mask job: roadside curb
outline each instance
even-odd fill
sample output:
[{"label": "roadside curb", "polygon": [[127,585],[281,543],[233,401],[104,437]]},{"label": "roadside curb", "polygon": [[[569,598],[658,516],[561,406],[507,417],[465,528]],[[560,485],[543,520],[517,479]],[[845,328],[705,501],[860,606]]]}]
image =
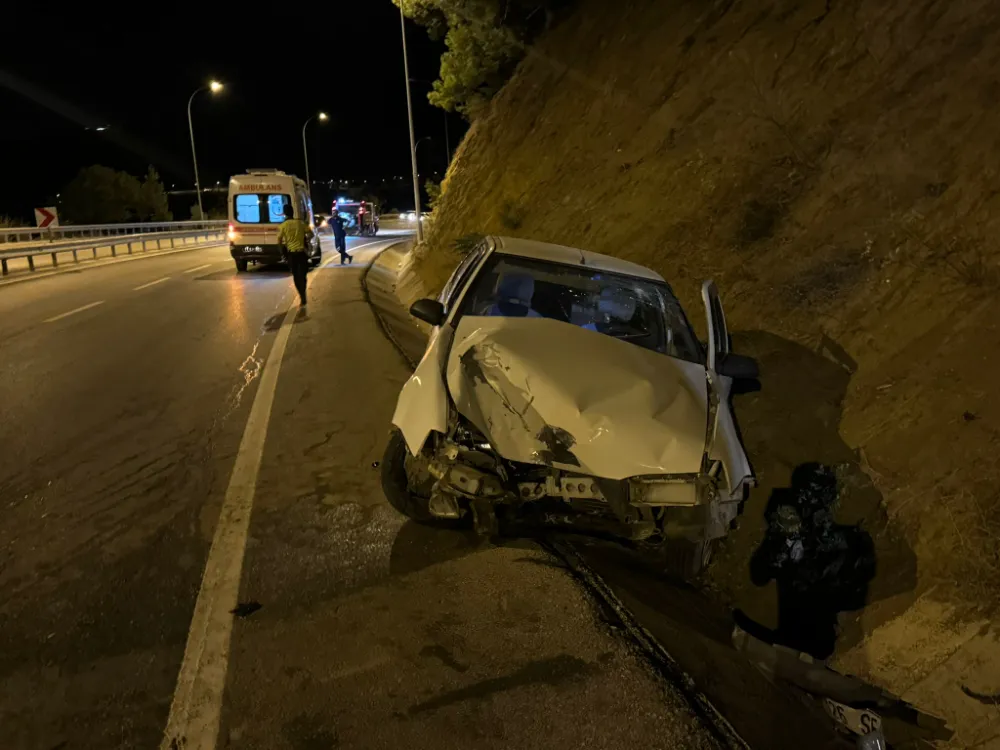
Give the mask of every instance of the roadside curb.
[{"label": "roadside curb", "polygon": [[411,370],[415,368],[417,363],[407,353],[398,340],[393,334],[391,328],[385,319],[379,307],[372,301],[368,283],[369,274],[378,261],[382,254],[391,249],[411,241],[412,240],[400,240],[383,248],[375,254],[366,266],[361,276],[360,281],[362,291],[365,301],[372,311],[378,325],[383,334]]}]

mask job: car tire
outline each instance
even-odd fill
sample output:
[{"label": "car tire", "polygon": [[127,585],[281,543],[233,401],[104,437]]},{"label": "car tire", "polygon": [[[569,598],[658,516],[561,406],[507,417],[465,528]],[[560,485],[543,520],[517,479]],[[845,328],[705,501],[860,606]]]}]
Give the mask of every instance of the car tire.
[{"label": "car tire", "polygon": [[429,511],[429,497],[424,497],[411,492],[406,466],[408,451],[403,435],[397,428],[393,428],[381,462],[380,473],[382,488],[387,500],[396,510],[409,518],[422,523],[431,523],[438,520]]},{"label": "car tire", "polygon": [[244,260],[235,260],[236,269],[238,273],[246,272],[248,269],[248,261]]},{"label": "car tire", "polygon": [[691,580],[697,577],[707,566],[710,561],[713,548],[712,541],[705,539],[694,541],[683,539],[668,539],[663,542],[661,552],[666,572],[670,575],[683,580]]}]

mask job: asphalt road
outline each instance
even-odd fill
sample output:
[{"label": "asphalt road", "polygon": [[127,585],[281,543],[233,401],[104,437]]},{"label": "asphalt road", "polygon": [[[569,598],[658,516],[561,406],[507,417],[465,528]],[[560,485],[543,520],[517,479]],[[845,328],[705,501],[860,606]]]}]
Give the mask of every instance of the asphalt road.
[{"label": "asphalt road", "polygon": [[166,255],[0,288],[0,503],[0,746],[18,749],[90,748],[581,747],[715,748],[721,743],[673,687],[661,681],[555,556],[526,541],[493,548],[463,534],[409,524],[384,503],[376,472],[396,394],[408,373],[406,364],[383,337],[360,290],[361,265],[384,243],[351,239],[354,266],[327,265],[311,274],[309,314],[298,314],[284,269],[261,269],[237,276],[225,246]]}]

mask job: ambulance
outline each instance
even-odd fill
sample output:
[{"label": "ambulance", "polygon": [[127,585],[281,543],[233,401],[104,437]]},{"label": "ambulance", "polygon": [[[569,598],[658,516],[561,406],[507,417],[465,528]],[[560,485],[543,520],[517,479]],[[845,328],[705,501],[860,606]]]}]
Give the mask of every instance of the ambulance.
[{"label": "ambulance", "polygon": [[303,180],[275,169],[253,169],[244,174],[232,176],[230,180],[228,205],[229,213],[228,236],[231,254],[238,272],[246,272],[250,263],[265,264],[282,262],[282,248],[278,243],[279,227],[284,220],[286,206],[294,207],[294,217],[303,220],[309,228],[306,251],[314,267],[321,262],[321,249],[319,237],[316,233],[311,201],[306,184]]}]

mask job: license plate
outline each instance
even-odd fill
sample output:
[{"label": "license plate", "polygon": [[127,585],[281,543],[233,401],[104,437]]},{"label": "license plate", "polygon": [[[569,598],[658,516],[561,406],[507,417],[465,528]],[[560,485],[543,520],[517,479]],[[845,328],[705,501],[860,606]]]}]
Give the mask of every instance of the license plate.
[{"label": "license plate", "polygon": [[262,253],[264,249],[260,246],[247,246],[244,248],[244,252],[249,253]]},{"label": "license plate", "polygon": [[847,706],[826,698],[824,702],[824,708],[831,718],[854,733],[862,736],[875,732],[881,728],[881,719],[877,714],[865,709],[857,709]]}]

